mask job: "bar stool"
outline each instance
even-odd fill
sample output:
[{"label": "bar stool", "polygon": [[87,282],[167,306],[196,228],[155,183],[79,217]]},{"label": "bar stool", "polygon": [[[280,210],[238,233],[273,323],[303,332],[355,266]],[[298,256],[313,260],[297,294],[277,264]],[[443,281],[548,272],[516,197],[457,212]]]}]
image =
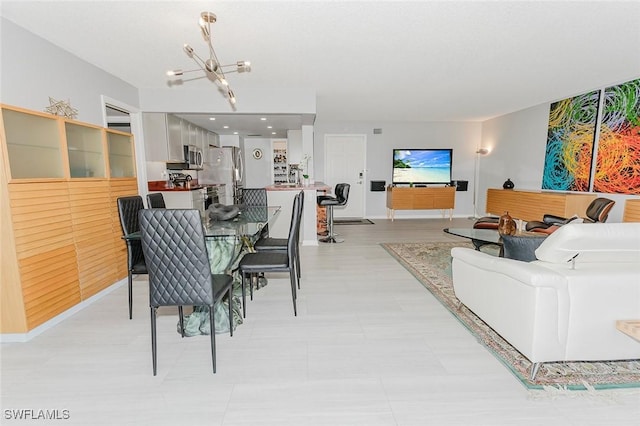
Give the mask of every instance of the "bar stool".
[{"label": "bar stool", "polygon": [[350,186],[348,183],[338,183],[335,188],[335,197],[323,195],[317,197],[317,202],[319,206],[326,207],[327,211],[327,216],[328,236],[319,240],[319,241],[327,243],[339,243],[345,240],[336,239],[333,229],[334,224],[333,215],[333,210],[334,206],[343,206],[347,203]]}]

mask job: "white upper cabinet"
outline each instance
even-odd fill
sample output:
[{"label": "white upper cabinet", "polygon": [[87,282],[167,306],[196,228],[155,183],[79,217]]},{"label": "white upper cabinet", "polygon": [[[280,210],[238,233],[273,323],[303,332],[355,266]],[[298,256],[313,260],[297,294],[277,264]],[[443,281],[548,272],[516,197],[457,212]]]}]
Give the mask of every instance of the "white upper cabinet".
[{"label": "white upper cabinet", "polygon": [[168,147],[167,114],[159,113],[144,113],[142,117],[143,119],[143,125],[145,148],[146,161],[167,161],[169,157],[168,152]]},{"label": "white upper cabinet", "polygon": [[209,145],[219,146],[218,135],[196,125],[171,114],[159,113],[143,113],[143,121],[145,140],[145,151],[147,161],[176,162],[180,162],[184,161],[184,145],[194,145],[199,149],[205,151]]},{"label": "white upper cabinet", "polygon": [[184,128],[184,120],[170,114],[167,114],[168,140],[168,156],[163,160],[174,161],[184,161],[183,137],[187,133]]}]

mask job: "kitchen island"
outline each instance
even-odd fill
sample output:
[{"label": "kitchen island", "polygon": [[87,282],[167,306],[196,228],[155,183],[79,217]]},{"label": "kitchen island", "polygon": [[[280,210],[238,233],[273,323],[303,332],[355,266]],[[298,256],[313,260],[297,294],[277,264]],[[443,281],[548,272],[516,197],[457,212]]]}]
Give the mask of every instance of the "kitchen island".
[{"label": "kitchen island", "polygon": [[224,191],[224,184],[199,184],[196,179],[178,185],[165,181],[148,181],[148,192],[157,192],[162,194],[167,208],[177,208],[198,209],[203,215],[209,204],[214,202],[218,202],[218,191]]},{"label": "kitchen island", "polygon": [[304,191],[304,207],[301,228],[301,241],[302,245],[318,245],[317,232],[317,213],[316,208],[318,192],[331,192],[331,187],[321,182],[316,182],[313,184],[304,185],[292,184],[282,184],[270,185],[265,188],[268,191],[267,196],[269,205],[277,205],[282,207],[278,218],[274,223],[269,225],[269,232],[270,236],[278,238],[286,238],[288,235],[293,203],[293,197],[300,191]]}]

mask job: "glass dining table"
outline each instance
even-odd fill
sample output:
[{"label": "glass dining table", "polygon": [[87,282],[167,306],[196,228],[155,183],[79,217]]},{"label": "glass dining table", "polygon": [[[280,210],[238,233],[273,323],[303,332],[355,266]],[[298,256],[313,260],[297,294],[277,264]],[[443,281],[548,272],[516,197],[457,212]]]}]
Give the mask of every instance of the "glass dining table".
[{"label": "glass dining table", "polygon": [[[241,306],[241,277],[237,270],[238,264],[244,254],[253,251],[253,245],[259,237],[264,227],[273,223],[282,209],[278,206],[259,207],[255,206],[246,206],[241,208],[239,214],[231,220],[212,220],[206,210],[203,219],[203,228],[205,235],[205,240],[212,274],[228,273],[234,277],[233,294],[233,320],[229,321],[227,301],[215,305],[214,316],[216,333],[228,333],[230,326],[235,327],[243,322]],[[185,336],[192,336],[210,333],[209,311],[207,307],[195,306],[193,312],[184,317]],[[140,239],[140,231],[123,236],[124,239]],[[261,286],[266,285],[266,280],[261,280]]]}]

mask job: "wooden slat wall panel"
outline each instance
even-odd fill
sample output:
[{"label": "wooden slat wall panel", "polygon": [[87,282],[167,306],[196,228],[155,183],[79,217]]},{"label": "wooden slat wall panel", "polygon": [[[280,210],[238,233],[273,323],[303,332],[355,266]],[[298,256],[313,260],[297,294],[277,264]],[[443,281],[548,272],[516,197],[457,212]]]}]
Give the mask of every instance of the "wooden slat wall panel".
[{"label": "wooden slat wall panel", "polygon": [[117,278],[120,279],[127,277],[127,255],[126,244],[122,238],[122,233],[117,206],[117,198],[125,196],[138,195],[138,191],[137,182],[135,178],[129,179],[114,179],[110,181],[111,201],[111,218],[113,238],[112,242],[115,254],[117,267]]},{"label": "wooden slat wall panel", "polygon": [[625,204],[623,218],[623,222],[640,222],[640,199],[626,199]]},{"label": "wooden slat wall panel", "polygon": [[592,194],[573,194],[495,189],[488,189],[487,194],[486,211],[490,214],[499,216],[508,211],[513,218],[527,221],[542,220],[544,214],[550,214],[565,217],[569,217],[575,215],[584,216],[586,207],[596,196]]},{"label": "wooden slat wall panel", "polygon": [[73,232],[79,276],[81,298],[85,300],[100,291],[117,281],[116,257],[112,241],[112,226],[110,214],[111,207],[110,186],[108,180],[81,180],[79,181],[69,181],[68,188],[70,201]]},{"label": "wooden slat wall panel", "polygon": [[9,189],[11,209],[24,302],[28,328],[32,329],[80,302],[78,269],[75,259],[75,252],[71,222],[71,213],[67,187],[67,183],[63,181],[38,183],[12,183],[8,185]]}]

